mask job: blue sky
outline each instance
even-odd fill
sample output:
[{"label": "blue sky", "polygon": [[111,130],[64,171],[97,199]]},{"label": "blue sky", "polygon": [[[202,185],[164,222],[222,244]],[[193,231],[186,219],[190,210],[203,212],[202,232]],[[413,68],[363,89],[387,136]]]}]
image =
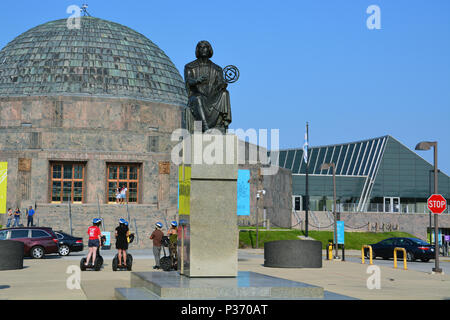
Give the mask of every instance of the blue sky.
[{"label": "blue sky", "polygon": [[[195,45],[200,40],[210,40],[216,52],[212,60],[223,67],[230,64],[238,66],[241,73],[240,81],[230,86],[233,120],[231,128],[280,129],[280,148],[302,147],[304,140],[305,122],[310,123],[310,145],[315,146],[355,141],[390,134],[411,149],[421,140],[437,140],[439,144],[439,168],[450,175],[450,0],[423,1],[415,0],[315,0],[307,1],[295,0],[271,1],[259,0],[197,1],[89,0],[82,1],[48,0],[32,1],[18,0],[1,7],[0,16],[0,47],[4,46],[16,36],[41,23],[68,17],[66,10],[69,5],[87,3],[93,16],[123,24],[143,34],[164,50],[181,72],[185,64],[193,60]],[[369,30],[365,23],[370,16],[365,10],[371,5],[378,5],[381,11],[381,30]],[[418,153],[432,163],[432,151]]]}]

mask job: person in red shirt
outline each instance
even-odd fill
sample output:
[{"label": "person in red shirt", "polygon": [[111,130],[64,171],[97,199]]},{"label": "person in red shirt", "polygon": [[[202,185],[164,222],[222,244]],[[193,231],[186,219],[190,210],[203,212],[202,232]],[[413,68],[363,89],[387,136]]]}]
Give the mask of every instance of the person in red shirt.
[{"label": "person in red shirt", "polygon": [[90,265],[89,264],[90,259],[92,256],[92,265],[95,265],[95,261],[97,253],[98,247],[100,246],[101,242],[101,231],[99,227],[101,223],[101,219],[96,218],[94,219],[93,220],[93,226],[89,227],[88,230],[87,234],[89,235],[89,239],[88,243],[89,251],[86,261],[86,266]]}]

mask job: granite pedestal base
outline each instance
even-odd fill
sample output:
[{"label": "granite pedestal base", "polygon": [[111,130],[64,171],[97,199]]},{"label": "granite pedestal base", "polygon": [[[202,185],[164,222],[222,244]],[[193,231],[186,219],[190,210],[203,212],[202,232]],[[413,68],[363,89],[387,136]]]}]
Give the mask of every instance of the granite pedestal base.
[{"label": "granite pedestal base", "polygon": [[316,298],[323,298],[324,294],[323,288],[307,284],[274,277],[252,272],[240,271],[237,277],[211,278],[191,278],[179,275],[178,272],[135,272],[131,273],[131,288],[127,289],[121,288],[116,289],[116,296],[118,299],[141,300],[168,299],[168,300],[189,299],[249,300],[256,299],[260,300],[269,299],[293,299]]},{"label": "granite pedestal base", "polygon": [[279,240],[264,243],[264,267],[287,268],[322,268],[322,244],[320,241],[308,240]]}]

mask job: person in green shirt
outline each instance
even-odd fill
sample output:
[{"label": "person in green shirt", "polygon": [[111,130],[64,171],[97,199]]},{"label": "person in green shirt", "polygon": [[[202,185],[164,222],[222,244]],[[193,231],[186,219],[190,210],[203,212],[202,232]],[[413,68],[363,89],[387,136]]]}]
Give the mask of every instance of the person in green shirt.
[{"label": "person in green shirt", "polygon": [[170,254],[172,265],[175,270],[177,270],[177,249],[178,233],[177,222],[172,220],[171,225],[171,226],[167,233],[170,242],[169,247]]}]

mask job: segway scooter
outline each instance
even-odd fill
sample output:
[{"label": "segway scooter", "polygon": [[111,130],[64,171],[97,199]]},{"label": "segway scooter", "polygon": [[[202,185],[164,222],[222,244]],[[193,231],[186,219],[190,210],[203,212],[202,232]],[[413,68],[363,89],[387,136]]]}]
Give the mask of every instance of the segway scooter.
[{"label": "segway scooter", "polygon": [[101,243],[100,247],[98,247],[96,255],[95,263],[96,264],[92,265],[92,258],[88,266],[85,265],[87,258],[88,257],[83,257],[80,262],[80,267],[81,271],[85,271],[88,269],[92,269],[96,271],[100,271],[102,266],[103,266],[104,260],[100,253],[100,249],[103,245],[106,240],[106,238],[107,237],[103,236],[101,238]]},{"label": "segway scooter", "polygon": [[[131,254],[127,253],[126,261],[127,265],[126,267],[124,266],[120,266],[119,268],[118,262],[119,264],[118,254],[115,255],[112,262],[112,270],[115,271],[131,271],[132,269],[133,258]],[[134,234],[130,234],[128,238],[128,242],[131,243],[134,241]]]},{"label": "segway scooter", "polygon": [[162,241],[162,246],[164,255],[165,256],[160,259],[160,264],[161,268],[165,271],[171,271],[173,268],[170,255],[168,256],[166,255],[165,248],[168,247],[169,247],[170,243],[169,239],[167,236],[163,236]]}]

